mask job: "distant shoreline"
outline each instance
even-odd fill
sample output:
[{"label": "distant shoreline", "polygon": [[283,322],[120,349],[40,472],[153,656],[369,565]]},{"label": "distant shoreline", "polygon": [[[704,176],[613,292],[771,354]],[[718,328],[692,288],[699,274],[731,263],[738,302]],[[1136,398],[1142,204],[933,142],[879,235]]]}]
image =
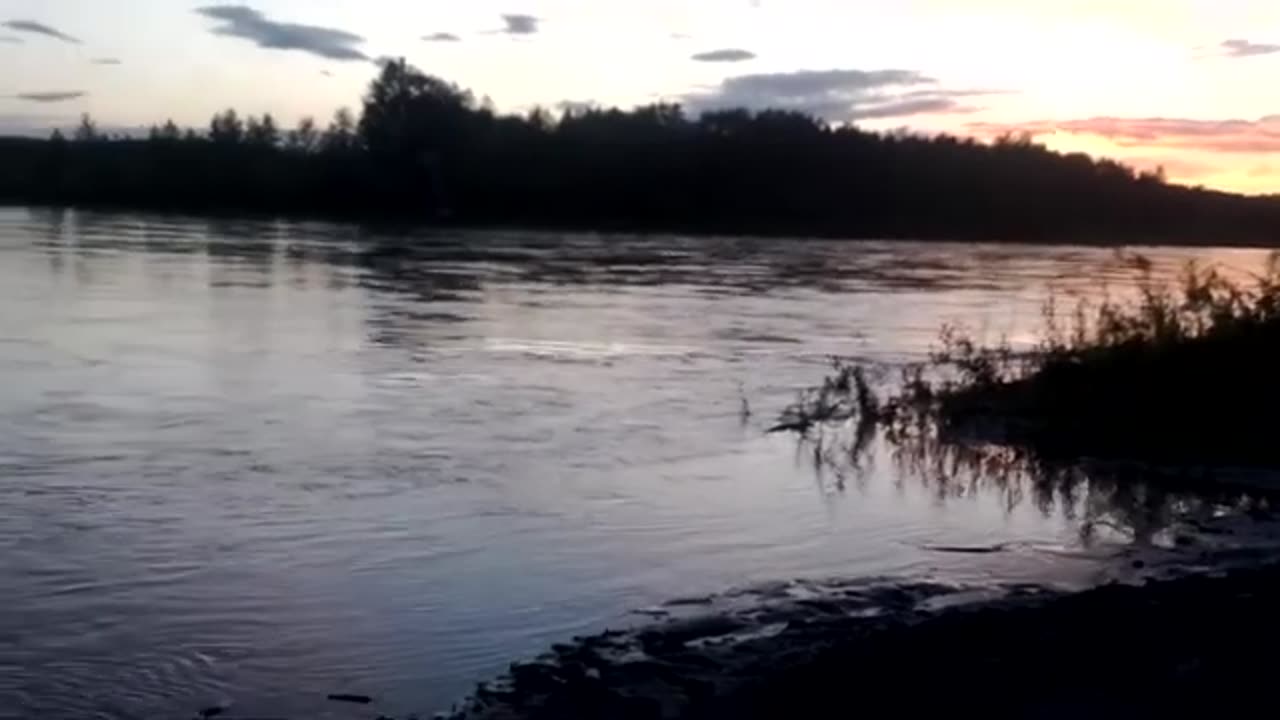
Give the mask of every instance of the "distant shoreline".
[{"label": "distant shoreline", "polygon": [[1168,183],[1162,170],[1141,170],[1112,159],[1052,150],[1023,133],[986,140],[941,134],[872,131],[792,110],[728,108],[689,113],[679,104],[659,103],[628,109],[585,108],[503,115],[471,92],[396,59],[381,64],[356,110],[340,109],[324,127],[308,117],[285,129],[270,114],[252,116],[225,109],[200,128],[157,123],[144,138],[104,134],[87,115],[70,135],[57,132],[48,139],[0,138],[0,202],[313,217],[395,223],[428,223],[450,227],[516,227],[606,232],[659,232],[764,236],[865,237],[1126,245],[1143,244],[1272,246],[1280,243],[1280,197],[1244,195]]},{"label": "distant shoreline", "polygon": [[507,223],[432,220],[408,213],[384,213],[301,210],[272,211],[259,208],[213,208],[152,206],[137,204],[90,203],[54,204],[0,198],[0,209],[33,209],[127,215],[136,214],[192,220],[243,219],[266,222],[277,221],[297,223],[322,222],[398,231],[415,230],[483,233],[489,231],[652,236],[671,235],[705,238],[725,237],[799,241],[808,239],[859,242],[911,242],[970,245],[1025,245],[1100,248],[1210,248],[1269,249],[1280,248],[1280,239],[1214,237],[1206,239],[1136,235],[1110,236],[1100,233],[1069,235],[1016,236],[1012,234],[958,233],[923,234],[907,232],[846,233],[822,230],[717,227],[705,225],[691,227],[632,223],[512,222]]}]

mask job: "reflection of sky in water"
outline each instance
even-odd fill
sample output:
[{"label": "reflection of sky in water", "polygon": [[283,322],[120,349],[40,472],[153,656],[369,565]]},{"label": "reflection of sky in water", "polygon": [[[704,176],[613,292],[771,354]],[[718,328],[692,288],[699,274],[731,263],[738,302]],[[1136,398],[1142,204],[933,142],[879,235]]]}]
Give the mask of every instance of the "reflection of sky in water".
[{"label": "reflection of sky in water", "polygon": [[[25,669],[0,685],[0,703],[59,714],[108,694],[117,713],[191,710],[225,696],[277,714],[311,714],[309,699],[348,689],[389,698],[398,712],[438,710],[480,680],[555,640],[628,620],[630,611],[676,597],[785,578],[929,573],[1030,578],[1084,571],[1077,519],[983,485],[952,495],[896,475],[887,459],[842,492],[819,478],[793,441],[760,432],[777,410],[820,376],[831,353],[894,361],[921,357],[942,323],[963,320],[987,336],[1022,338],[1037,325],[1048,284],[1066,291],[1106,277],[1118,288],[1126,275],[1108,250],[915,244],[438,233],[412,239],[320,224],[203,222],[0,210],[0,364],[6,381],[0,391],[0,575],[7,620],[0,620],[0,662]],[[1217,257],[1246,268],[1264,257],[1256,251],[1152,251],[1164,277],[1193,256]],[[926,548],[998,544],[1011,551],[985,560]],[[743,392],[756,413],[745,426],[739,420]]]}]

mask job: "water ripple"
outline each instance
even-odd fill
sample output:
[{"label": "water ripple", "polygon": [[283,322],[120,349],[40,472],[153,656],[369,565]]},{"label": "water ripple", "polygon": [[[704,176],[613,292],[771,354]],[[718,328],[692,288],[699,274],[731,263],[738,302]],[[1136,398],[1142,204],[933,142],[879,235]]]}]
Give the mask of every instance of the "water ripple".
[{"label": "water ripple", "polygon": [[[1008,504],[989,487],[954,499],[892,477],[887,457],[865,484],[839,492],[818,480],[791,444],[761,435],[758,420],[816,379],[833,353],[892,365],[927,353],[939,324],[961,320],[1011,338],[1030,337],[1051,284],[1070,294],[1105,276],[1119,292],[1124,282],[1109,252],[1083,248],[424,231],[408,238],[346,225],[218,220],[8,208],[0,213],[0,583],[0,707],[31,717],[171,718],[234,700],[237,712],[315,718],[330,691],[375,692],[396,715],[445,709],[479,681],[561,639],[638,621],[632,610],[781,578],[901,574],[971,567],[975,556],[929,548],[1059,547],[1070,564],[1080,538],[1068,513]],[[1152,249],[1161,278],[1197,255],[1248,269],[1263,253]],[[757,415],[743,423],[744,395]]]}]

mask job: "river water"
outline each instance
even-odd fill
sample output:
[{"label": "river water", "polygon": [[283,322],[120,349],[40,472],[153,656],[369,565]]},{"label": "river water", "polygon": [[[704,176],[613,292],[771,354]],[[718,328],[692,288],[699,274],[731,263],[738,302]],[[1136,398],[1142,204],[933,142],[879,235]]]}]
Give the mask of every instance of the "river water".
[{"label": "river water", "polygon": [[[447,708],[476,683],[562,639],[640,621],[636,612],[670,600],[784,579],[865,576],[1046,579],[1082,572],[1127,540],[1082,534],[1079,502],[1036,502],[981,483],[956,491],[904,480],[885,462],[848,484],[818,474],[794,440],[762,432],[798,390],[820,380],[830,354],[894,364],[923,358],[944,323],[963,322],[985,337],[1029,341],[1050,291],[1065,296],[1104,281],[1121,293],[1133,277],[1111,250],[1076,247],[372,230],[340,225],[187,219],[11,208],[0,211],[0,714],[47,717],[186,717],[203,707],[232,701],[238,713],[296,717],[365,717],[323,702],[329,692],[375,695],[383,712],[427,714]],[[1247,270],[1265,259],[1261,250],[1147,248],[1159,274],[1167,275],[1192,258]],[[1002,547],[990,555],[940,552],[945,545]]]}]

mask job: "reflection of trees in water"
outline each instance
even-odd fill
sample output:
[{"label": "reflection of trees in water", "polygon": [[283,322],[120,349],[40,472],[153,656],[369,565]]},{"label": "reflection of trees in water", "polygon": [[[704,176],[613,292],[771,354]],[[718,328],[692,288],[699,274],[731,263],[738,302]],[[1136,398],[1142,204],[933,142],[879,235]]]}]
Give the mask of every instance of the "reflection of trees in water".
[{"label": "reflection of trees in water", "polygon": [[880,292],[915,290],[1021,290],[1031,277],[1056,277],[1058,264],[1087,273],[1111,256],[1106,249],[1094,251],[956,246],[934,243],[810,240],[783,242],[768,239],[735,237],[697,237],[506,231],[458,231],[405,226],[289,221],[228,217],[196,218],[137,213],[29,210],[32,225],[48,229],[42,236],[110,247],[169,253],[204,252],[211,256],[255,263],[279,254],[301,262],[315,262],[339,271],[361,270],[363,283],[436,299],[464,281],[466,291],[491,278],[556,285],[654,286],[683,284],[733,294],[795,289],[846,292],[870,289]]},{"label": "reflection of trees in water", "polygon": [[[242,270],[260,276],[261,284],[274,284],[284,281],[280,276],[282,258],[288,258],[295,270],[305,266],[308,274],[339,272],[353,263],[339,259],[352,254],[349,248],[334,254],[335,240],[345,234],[346,226],[323,223],[304,223],[215,217],[202,219],[152,214],[33,208],[27,210],[26,231],[35,246],[48,252],[51,258],[64,259],[61,254],[72,256],[79,262],[98,264],[119,252],[137,253],[141,256],[206,256],[216,271]],[[216,286],[226,280],[213,272],[209,281]]]},{"label": "reflection of trees in water", "polygon": [[898,484],[912,483],[930,492],[940,504],[966,498],[998,502],[1007,513],[1029,504],[1045,517],[1058,516],[1077,527],[1082,542],[1088,544],[1100,535],[1117,533],[1142,546],[1165,541],[1168,533],[1180,525],[1207,521],[1225,510],[1244,512],[1269,507],[1269,497],[1262,493],[1217,485],[1209,471],[1157,469],[1136,464],[1049,461],[1026,448],[944,440],[926,424],[885,429],[852,420],[810,429],[801,436],[799,448],[822,481],[841,491],[851,485],[863,487],[875,472],[887,467]]},{"label": "reflection of trees in water", "polygon": [[535,284],[539,286],[612,288],[684,285],[696,287],[700,293],[736,296],[790,289],[838,290],[862,281],[891,284],[911,274],[913,282],[928,283],[917,271],[927,274],[947,264],[940,259],[954,251],[940,246],[907,259],[898,247],[868,242],[852,253],[846,243],[822,241],[788,243],[752,238],[712,238],[511,231],[464,231],[228,217],[197,218],[153,214],[30,210],[31,235],[57,252],[48,252],[50,263],[111,273],[99,257],[85,253],[84,249],[136,253],[145,260],[147,273],[166,274],[184,271],[178,255],[206,263],[209,286],[224,295],[239,288],[264,288],[286,284],[296,287],[358,288],[367,291],[369,334],[376,343],[417,347],[456,329],[451,327],[473,315],[486,284]]},{"label": "reflection of trees in water", "polygon": [[168,276],[174,269],[207,263],[207,283],[219,298],[238,289],[263,289],[287,285],[297,288],[313,287],[336,291],[354,287],[409,300],[405,302],[370,302],[370,332],[376,342],[396,344],[407,342],[424,323],[455,323],[462,318],[458,311],[410,310],[411,305],[472,301],[481,288],[486,265],[478,252],[466,253],[447,237],[407,229],[370,231],[355,225],[218,217],[198,219],[179,216],[34,208],[27,210],[22,234],[48,258],[53,274],[62,275],[74,268],[76,283],[87,286],[96,271],[107,277],[124,270],[118,260],[124,252],[142,259],[144,270],[149,276]]},{"label": "reflection of trees in water", "polygon": [[[481,301],[481,290],[490,283],[565,287],[616,288],[687,286],[700,295],[738,297],[754,294],[825,291],[841,293],[871,292],[882,302],[893,293],[908,291],[1020,291],[1035,277],[1057,276],[1062,268],[1086,275],[1089,264],[1111,257],[1108,250],[1023,249],[892,242],[780,241],[755,238],[655,236],[506,231],[468,231],[222,217],[200,219],[152,214],[30,210],[32,234],[60,250],[47,254],[57,273],[76,267],[86,279],[90,269],[112,270],[79,249],[125,250],[166,257],[148,272],[182,270],[173,255],[202,255],[216,272],[209,273],[210,282],[221,289],[241,285],[345,288],[360,287],[379,300],[368,304],[371,333],[378,343],[418,345],[473,313],[461,306]],[[884,333],[912,322],[896,314],[889,323],[872,323]],[[404,298],[405,303],[380,301],[388,297]],[[1026,299],[1019,313],[1035,305]],[[406,308],[409,302],[431,307]]]}]

